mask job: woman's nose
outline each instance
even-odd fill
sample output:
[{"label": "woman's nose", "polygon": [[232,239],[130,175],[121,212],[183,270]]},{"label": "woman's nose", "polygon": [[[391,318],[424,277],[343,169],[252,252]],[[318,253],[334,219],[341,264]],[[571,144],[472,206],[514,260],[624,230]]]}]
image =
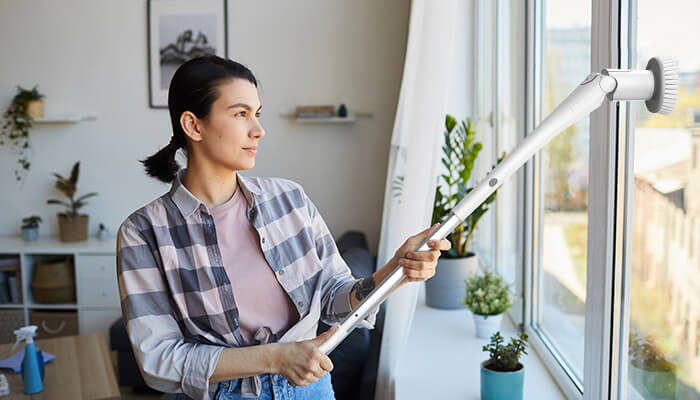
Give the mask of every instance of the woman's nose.
[{"label": "woman's nose", "polygon": [[265,133],[264,129],[260,123],[259,120],[255,119],[253,126],[251,127],[251,131],[250,133],[255,136],[261,138],[265,135]]}]

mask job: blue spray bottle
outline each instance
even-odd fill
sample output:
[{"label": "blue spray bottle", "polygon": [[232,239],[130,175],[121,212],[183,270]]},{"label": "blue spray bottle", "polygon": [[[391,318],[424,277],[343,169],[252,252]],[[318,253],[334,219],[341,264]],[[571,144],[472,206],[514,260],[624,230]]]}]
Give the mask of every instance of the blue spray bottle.
[{"label": "blue spray bottle", "polygon": [[42,355],[37,350],[34,343],[34,337],[36,334],[37,326],[31,325],[13,331],[17,337],[13,350],[21,341],[26,341],[26,343],[22,365],[22,377],[24,384],[24,394],[33,394],[43,391],[43,370],[44,364]]}]

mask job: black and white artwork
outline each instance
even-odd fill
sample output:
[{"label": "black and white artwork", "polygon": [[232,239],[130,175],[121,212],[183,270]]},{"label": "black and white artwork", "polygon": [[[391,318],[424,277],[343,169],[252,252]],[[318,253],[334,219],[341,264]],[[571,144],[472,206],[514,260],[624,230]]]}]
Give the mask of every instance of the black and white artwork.
[{"label": "black and white artwork", "polygon": [[173,75],[180,65],[190,59],[196,57],[215,54],[223,57],[227,57],[226,34],[226,0],[191,1],[185,0],[149,0],[148,6],[149,36],[149,72],[150,106],[154,108],[166,108],[168,88]]}]

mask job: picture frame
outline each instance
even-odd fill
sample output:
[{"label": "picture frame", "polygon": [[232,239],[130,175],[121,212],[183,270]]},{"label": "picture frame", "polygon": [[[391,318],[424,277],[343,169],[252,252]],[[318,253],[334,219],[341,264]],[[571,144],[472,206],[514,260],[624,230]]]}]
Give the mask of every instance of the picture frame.
[{"label": "picture frame", "polygon": [[227,23],[227,0],[147,0],[147,10],[149,97],[150,108],[167,108],[168,89],[172,76],[179,66],[191,58],[211,54],[215,54],[224,58],[228,58]]}]

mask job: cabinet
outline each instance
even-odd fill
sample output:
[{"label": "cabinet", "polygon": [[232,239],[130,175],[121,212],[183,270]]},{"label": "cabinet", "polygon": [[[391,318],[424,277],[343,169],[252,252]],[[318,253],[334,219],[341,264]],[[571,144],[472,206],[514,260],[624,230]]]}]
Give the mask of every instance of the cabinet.
[{"label": "cabinet", "polygon": [[[109,327],[121,314],[116,268],[116,238],[101,240],[93,238],[80,242],[66,243],[59,241],[57,237],[41,237],[35,242],[24,242],[21,237],[9,236],[0,236],[0,286],[0,307],[0,343],[14,342],[13,330],[20,326],[27,325],[39,315],[45,319],[50,331],[57,331],[63,320],[77,321],[78,334],[102,333],[109,337]],[[66,257],[71,259],[74,270],[76,298],[74,303],[46,304],[36,300],[31,285],[36,263],[58,257]],[[51,313],[55,315],[55,319],[51,319]]]}]

